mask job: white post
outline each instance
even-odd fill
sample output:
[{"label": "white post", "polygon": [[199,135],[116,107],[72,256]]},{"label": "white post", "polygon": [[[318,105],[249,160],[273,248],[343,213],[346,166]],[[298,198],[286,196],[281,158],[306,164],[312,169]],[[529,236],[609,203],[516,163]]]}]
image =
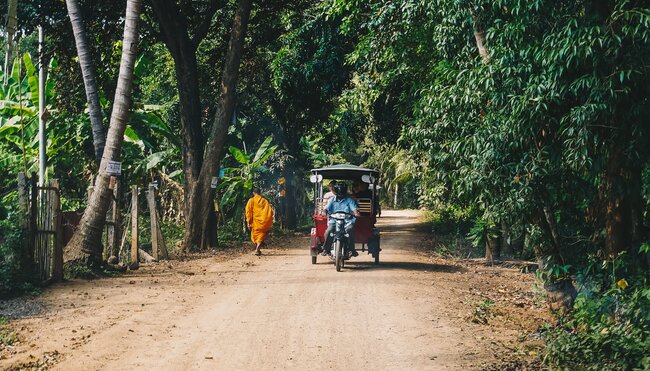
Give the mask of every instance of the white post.
[{"label": "white post", "polygon": [[39,46],[38,50],[39,54],[39,185],[43,186],[45,184],[46,164],[46,130],[44,117],[45,97],[45,82],[44,73],[45,69],[44,65],[43,46],[43,31],[42,26],[38,26],[39,38]]}]

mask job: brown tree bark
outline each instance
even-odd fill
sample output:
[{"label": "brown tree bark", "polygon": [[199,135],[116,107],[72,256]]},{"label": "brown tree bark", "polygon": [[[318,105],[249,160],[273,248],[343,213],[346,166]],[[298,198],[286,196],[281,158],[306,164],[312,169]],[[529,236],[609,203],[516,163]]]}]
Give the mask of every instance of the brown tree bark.
[{"label": "brown tree bark", "polygon": [[236,84],[238,79],[240,62],[243,51],[243,45],[253,0],[240,0],[234,17],[229,44],[221,80],[221,90],[218,100],[217,111],[212,124],[204,158],[197,181],[190,188],[189,198],[191,214],[186,215],[188,228],[186,231],[184,247],[186,251],[194,248],[203,249],[214,247],[216,243],[216,221],[213,203],[214,192],[210,185],[212,177],[217,176],[221,160],[223,156],[223,149],[228,129],[235,106]]},{"label": "brown tree bark", "polygon": [[111,192],[108,186],[110,177],[106,172],[106,168],[109,161],[116,161],[120,159],[121,149],[124,134],[131,105],[131,100],[134,64],[137,56],[138,34],[138,24],[141,8],[141,0],[128,0],[125,17],[125,24],[122,54],[117,85],[106,145],[102,158],[94,190],[87,207],[82,217],[78,228],[66,248],[64,259],[67,265],[81,264],[94,268],[98,267],[101,262],[101,239],[102,231],[111,196]]},{"label": "brown tree bark", "polygon": [[480,14],[477,14],[476,11],[470,8],[470,14],[473,20],[474,34],[475,40],[479,54],[481,57],[484,63],[489,62],[490,58],[489,52],[485,44],[485,31],[484,26],[480,20]]},{"label": "brown tree bark", "polygon": [[620,144],[615,144],[611,149],[604,176],[605,214],[605,223],[606,235],[604,244],[606,257],[612,259],[639,242],[641,234],[642,220],[642,211],[641,178],[642,168],[638,165],[630,165],[627,160]]},{"label": "brown tree bark", "polygon": [[14,37],[16,32],[17,24],[17,0],[7,0],[7,10],[6,27],[5,31],[7,36],[5,61],[4,66],[4,79],[3,83],[5,86],[8,82],[8,79],[11,73],[13,54],[14,44]]},{"label": "brown tree bark", "polygon": [[[202,110],[199,87],[196,53],[199,44],[206,36],[213,17],[221,2],[213,0],[202,22],[197,28],[193,37],[191,37],[186,17],[175,0],[153,0],[152,4],[160,29],[160,39],[164,42],[174,59],[177,87],[179,94],[179,108],[181,120],[181,130],[183,145],[183,167],[185,179],[183,186],[185,223],[186,235],[190,230],[195,220],[191,215],[195,214],[196,203],[192,199],[191,195],[198,179],[203,161],[205,140],[202,129],[202,121],[201,116]],[[216,228],[216,215],[212,209],[207,217],[209,226],[205,229]],[[211,240],[216,240],[216,234]]]},{"label": "brown tree bark", "polygon": [[[565,265],[565,260],[563,256],[555,215],[547,198],[541,190],[539,190],[540,208],[535,221],[537,225],[541,226],[546,236],[545,241],[538,242],[534,246],[535,255],[537,259],[539,267],[542,271],[548,271],[553,265]],[[547,295],[547,302],[551,310],[565,312],[569,311],[573,306],[577,293],[574,285],[570,278],[566,277],[553,277],[543,284]]]},{"label": "brown tree bark", "polygon": [[486,249],[485,258],[490,261],[499,260],[501,257],[501,250],[502,246],[500,237],[492,237],[489,235],[487,235],[485,247]]},{"label": "brown tree bark", "polygon": [[76,45],[77,53],[83,78],[88,107],[92,130],[95,158],[98,165],[100,164],[106,140],[106,136],[103,126],[103,120],[99,100],[98,88],[95,69],[93,64],[89,45],[78,0],[66,0],[67,9],[72,26]]},{"label": "brown tree bark", "polygon": [[[179,107],[181,122],[181,130],[183,145],[183,166],[185,178],[184,188],[185,206],[185,215],[191,214],[189,209],[190,203],[188,199],[190,192],[189,187],[196,182],[202,165],[204,146],[204,139],[201,124],[201,107],[196,54],[198,44],[202,40],[190,38],[187,22],[175,0],[153,0],[152,5],[160,27],[160,37],[167,47],[174,60],[177,85],[179,96]],[[211,13],[206,16],[206,21],[210,21],[215,13]]]}]

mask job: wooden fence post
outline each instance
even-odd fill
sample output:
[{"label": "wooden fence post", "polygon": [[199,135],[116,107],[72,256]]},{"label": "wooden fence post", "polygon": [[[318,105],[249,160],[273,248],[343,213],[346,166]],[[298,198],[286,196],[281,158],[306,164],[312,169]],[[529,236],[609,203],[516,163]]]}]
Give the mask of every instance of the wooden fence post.
[{"label": "wooden fence post", "polygon": [[116,179],[113,189],[113,195],[111,203],[111,218],[110,223],[107,223],[107,245],[108,262],[114,264],[118,264],[119,244],[120,242],[121,216],[119,204],[121,187],[119,179]]},{"label": "wooden fence post", "polygon": [[54,282],[59,282],[63,281],[63,242],[61,218],[60,188],[58,179],[53,179],[51,182],[51,187],[55,188],[52,208],[54,212],[53,218],[54,222],[54,229],[55,233],[54,248],[52,259],[52,278]]},{"label": "wooden fence post", "polygon": [[36,245],[37,225],[38,203],[38,192],[37,185],[36,176],[32,176],[30,179],[31,197],[30,212],[30,216],[28,232],[28,242],[30,245],[29,256],[30,260],[34,265],[35,261],[35,251]]},{"label": "wooden fence post", "polygon": [[18,186],[19,204],[21,215],[21,228],[24,233],[23,252],[21,255],[21,265],[24,271],[26,272],[30,270],[33,263],[33,247],[31,243],[31,233],[30,229],[31,225],[30,198],[29,178],[27,177],[25,173],[18,173]]},{"label": "wooden fence post", "polygon": [[148,206],[150,214],[151,238],[152,250],[152,255],[154,259],[158,260],[159,258],[158,249],[159,251],[158,230],[158,224],[156,212],[155,201],[155,189],[153,185],[149,183],[147,194],[147,198]]},{"label": "wooden fence post", "polygon": [[167,259],[167,252],[159,222],[159,218],[156,206],[156,191],[154,185],[150,183],[147,194],[147,198],[150,215],[151,231],[152,253],[154,259],[159,260],[160,258]]},{"label": "wooden fence post", "polygon": [[139,246],[138,223],[138,186],[135,184],[132,188],[132,198],[131,221],[131,262],[128,268],[135,270],[139,268],[139,259],[138,250]]}]

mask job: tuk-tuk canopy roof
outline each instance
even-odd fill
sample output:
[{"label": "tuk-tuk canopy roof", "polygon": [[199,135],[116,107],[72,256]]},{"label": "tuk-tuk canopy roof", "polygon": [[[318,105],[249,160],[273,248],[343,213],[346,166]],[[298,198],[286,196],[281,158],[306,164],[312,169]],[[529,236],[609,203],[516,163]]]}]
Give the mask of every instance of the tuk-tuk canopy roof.
[{"label": "tuk-tuk canopy roof", "polygon": [[379,179],[380,173],[376,170],[348,164],[340,164],[317,169],[311,169],[312,174],[318,174],[322,175],[324,179],[349,180],[353,180],[361,178],[362,175],[370,175],[375,178],[375,182]]}]

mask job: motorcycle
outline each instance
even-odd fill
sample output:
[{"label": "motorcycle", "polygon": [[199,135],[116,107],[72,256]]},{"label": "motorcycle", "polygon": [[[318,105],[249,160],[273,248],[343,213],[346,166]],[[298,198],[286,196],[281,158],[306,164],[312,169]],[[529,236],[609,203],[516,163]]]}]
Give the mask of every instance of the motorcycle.
[{"label": "motorcycle", "polygon": [[352,256],[352,249],[350,246],[350,236],[345,230],[345,226],[346,220],[350,217],[354,217],[354,215],[346,212],[337,212],[330,215],[330,218],[335,219],[335,229],[332,233],[333,240],[332,241],[332,252],[329,258],[334,261],[336,269],[339,273],[344,266],[346,260],[349,260]]}]

